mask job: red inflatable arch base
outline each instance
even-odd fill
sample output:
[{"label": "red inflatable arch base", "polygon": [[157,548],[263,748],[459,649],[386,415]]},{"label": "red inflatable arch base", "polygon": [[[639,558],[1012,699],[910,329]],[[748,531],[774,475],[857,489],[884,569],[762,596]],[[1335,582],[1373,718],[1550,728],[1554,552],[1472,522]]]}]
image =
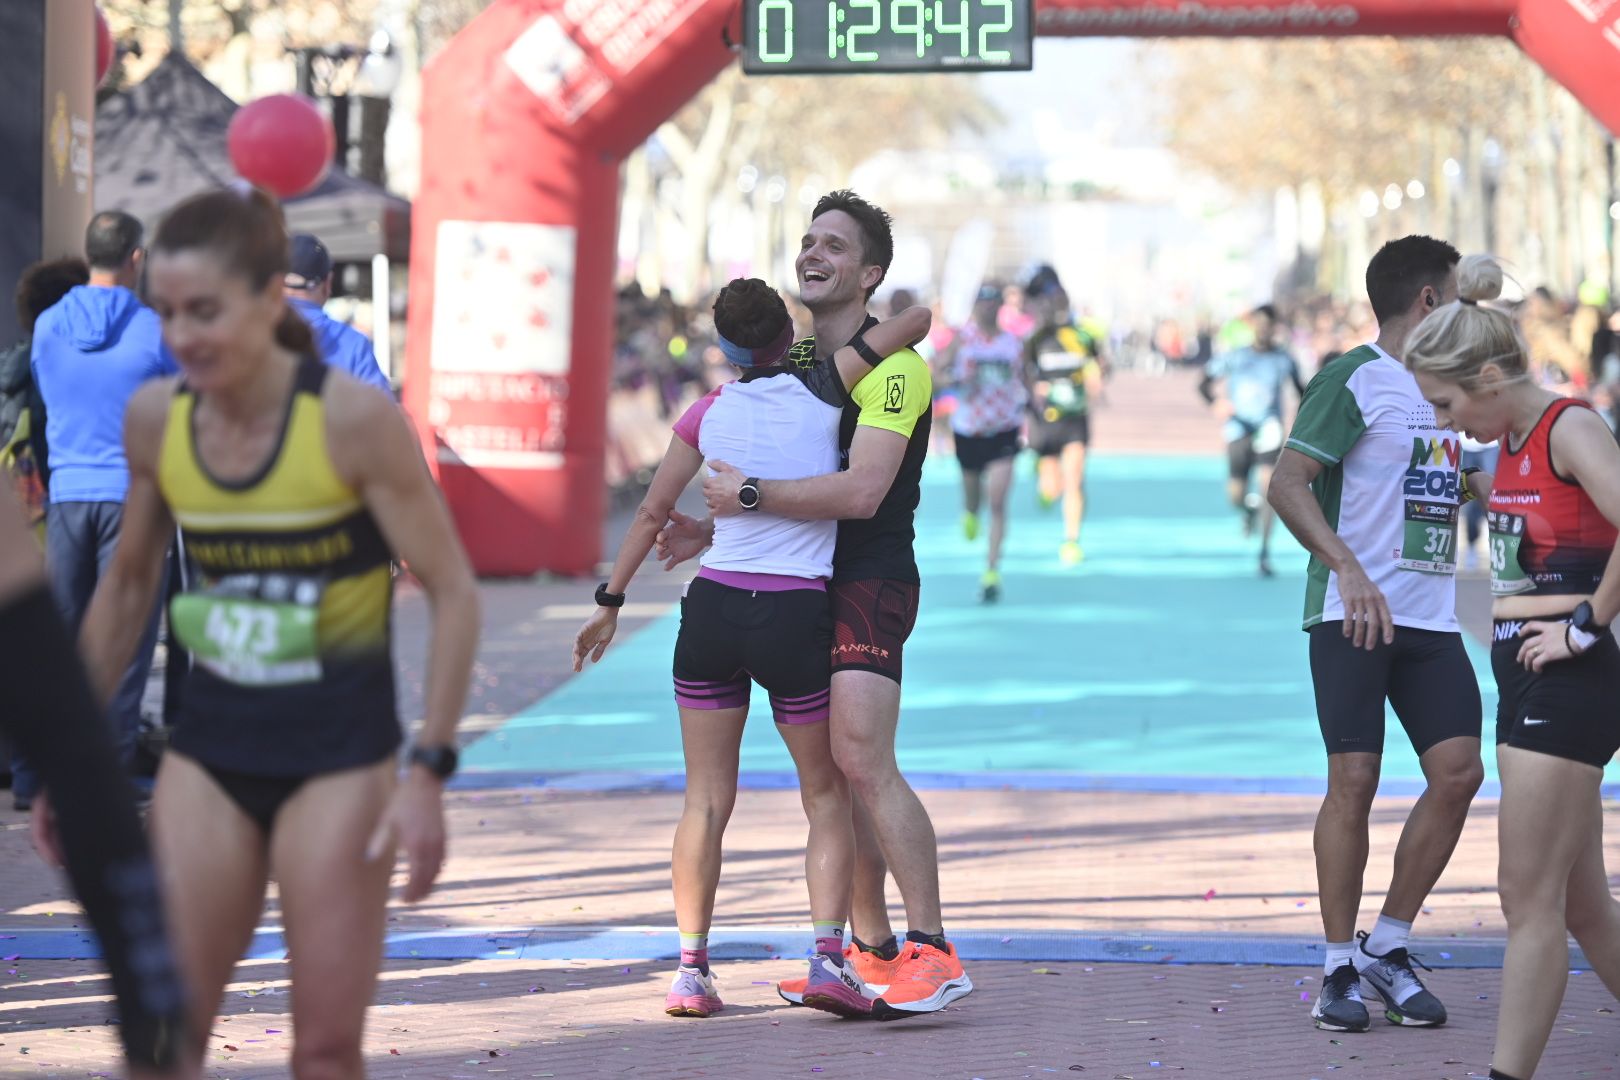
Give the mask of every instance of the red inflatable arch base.
[{"label": "red inflatable arch base", "polygon": [[[734,58],[721,34],[738,16],[737,0],[497,0],[438,56],[424,73],[423,184],[416,206],[404,403],[419,425],[475,568],[484,575],[589,574],[600,560],[604,509],[604,425],[611,361],[619,163]],[[1620,131],[1620,0],[1037,0],[1037,25],[1041,34],[1081,36],[1509,35],[1613,131]]]}]

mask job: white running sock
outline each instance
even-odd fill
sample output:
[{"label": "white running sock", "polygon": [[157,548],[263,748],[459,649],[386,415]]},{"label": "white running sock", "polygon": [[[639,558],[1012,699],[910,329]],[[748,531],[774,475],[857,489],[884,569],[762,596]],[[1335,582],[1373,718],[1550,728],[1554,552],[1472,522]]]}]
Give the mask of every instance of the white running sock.
[{"label": "white running sock", "polygon": [[1339,968],[1347,964],[1351,964],[1358,944],[1353,940],[1347,942],[1339,943],[1327,942],[1325,948],[1324,975],[1331,975]]},{"label": "white running sock", "polygon": [[1374,928],[1360,948],[1357,955],[1358,967],[1363,967],[1372,962],[1374,957],[1381,957],[1398,948],[1404,948],[1408,945],[1412,924],[1380,915]]}]

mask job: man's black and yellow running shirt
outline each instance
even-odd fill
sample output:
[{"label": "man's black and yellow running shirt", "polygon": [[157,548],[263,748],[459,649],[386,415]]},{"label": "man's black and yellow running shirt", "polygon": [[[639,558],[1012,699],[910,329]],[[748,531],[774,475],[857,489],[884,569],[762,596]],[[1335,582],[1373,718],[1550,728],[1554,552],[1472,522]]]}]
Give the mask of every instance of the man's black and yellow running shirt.
[{"label": "man's black and yellow running shirt", "polygon": [[[906,349],[887,357],[854,387],[841,419],[840,436],[842,467],[848,468],[848,453],[857,428],[863,426],[893,431],[909,438],[896,478],[872,518],[840,520],[834,559],[833,582],[879,579],[920,583],[914,552],[914,515],[920,500],[921,474],[928,447],[932,418],[932,379],[927,363],[913,350]],[[814,367],[817,362],[814,336],[794,342],[789,358],[800,367]],[[869,316],[861,332],[878,323]]]},{"label": "man's black and yellow running shirt", "polygon": [[170,605],[170,624],[193,657],[171,745],[204,764],[250,774],[278,777],[303,776],[374,763],[400,745],[390,647],[391,571],[388,545],[357,493],[338,476],[329,455],[322,391],[328,370],[318,359],[304,358],[299,368],[277,446],[258,474],[233,483],[215,477],[200,458],[195,439],[196,394],[182,383],[171,402],[159,460],[158,488],[180,527],[187,557],[200,573]]}]

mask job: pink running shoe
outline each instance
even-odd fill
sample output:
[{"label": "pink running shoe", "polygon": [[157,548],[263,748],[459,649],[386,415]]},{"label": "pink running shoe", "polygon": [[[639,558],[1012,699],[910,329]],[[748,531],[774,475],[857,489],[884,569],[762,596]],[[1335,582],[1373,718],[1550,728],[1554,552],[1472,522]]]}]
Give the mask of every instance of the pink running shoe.
[{"label": "pink running shoe", "polygon": [[872,999],[875,995],[862,980],[852,964],[818,952],[810,960],[809,976],[802,1000],[803,1005],[847,1018],[870,1018],[872,1011]]},{"label": "pink running shoe", "polygon": [[724,1006],[718,995],[712,974],[705,974],[693,968],[682,966],[677,971],[670,990],[666,997],[665,1011],[669,1016],[706,1018],[723,1010]]}]

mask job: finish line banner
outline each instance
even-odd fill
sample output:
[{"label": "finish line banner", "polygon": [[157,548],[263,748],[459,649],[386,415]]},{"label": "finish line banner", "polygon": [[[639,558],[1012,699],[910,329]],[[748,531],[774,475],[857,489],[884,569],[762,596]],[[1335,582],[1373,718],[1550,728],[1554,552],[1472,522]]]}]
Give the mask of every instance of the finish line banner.
[{"label": "finish line banner", "polygon": [[1360,0],[1340,3],[1329,0],[1296,0],[1274,3],[1210,0],[1139,0],[1135,2],[1089,2],[1085,0],[1050,0],[1038,6],[1037,32],[1057,36],[1337,36],[1383,34],[1413,35],[1508,34],[1517,4],[1512,0],[1435,0],[1429,3],[1397,2],[1393,0]]}]

